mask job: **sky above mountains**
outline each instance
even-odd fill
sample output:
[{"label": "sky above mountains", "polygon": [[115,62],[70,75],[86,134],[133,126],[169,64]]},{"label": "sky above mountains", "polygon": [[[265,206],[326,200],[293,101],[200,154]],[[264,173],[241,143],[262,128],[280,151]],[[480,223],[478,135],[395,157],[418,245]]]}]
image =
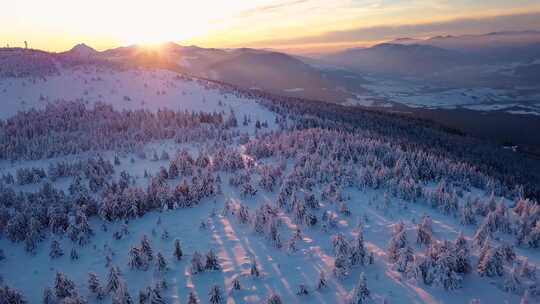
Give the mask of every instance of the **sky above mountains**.
[{"label": "sky above mountains", "polygon": [[244,47],[273,48],[295,52],[318,52],[372,44],[401,37],[424,37],[450,34],[454,35],[483,33],[495,31],[540,30],[540,3],[536,0],[342,0],[229,0],[225,1],[205,0],[192,1],[182,0],[118,0],[114,1],[102,0],[85,1],[81,0],[18,0],[0,4],[0,45],[21,46],[28,40],[29,47],[61,52],[82,41],[99,49],[131,44],[155,44],[167,41],[173,41],[183,44],[195,44],[206,47]]}]

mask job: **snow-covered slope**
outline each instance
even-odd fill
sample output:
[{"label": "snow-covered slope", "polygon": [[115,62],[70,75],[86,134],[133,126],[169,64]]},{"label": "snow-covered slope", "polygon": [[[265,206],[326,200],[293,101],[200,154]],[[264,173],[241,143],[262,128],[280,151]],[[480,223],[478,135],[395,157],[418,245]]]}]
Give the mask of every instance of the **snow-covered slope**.
[{"label": "snow-covered slope", "polygon": [[[62,70],[59,75],[42,78],[0,78],[0,157],[0,203],[0,227],[2,231],[0,269],[2,283],[21,292],[28,303],[39,303],[46,299],[74,303],[83,297],[90,303],[128,303],[127,294],[138,303],[187,303],[190,292],[202,303],[270,303],[271,295],[278,295],[282,303],[468,303],[476,298],[483,303],[518,303],[526,292],[533,304],[540,294],[535,274],[540,261],[540,211],[535,202],[522,196],[535,190],[519,188],[517,175],[501,177],[491,159],[510,161],[505,151],[478,152],[477,146],[463,147],[461,139],[407,120],[366,113],[337,114],[322,104],[310,107],[240,90],[162,70],[138,69],[119,70],[86,65]],[[99,288],[88,282],[92,272],[101,281]],[[174,254],[177,239],[184,254],[180,260]],[[14,293],[12,289],[0,288],[1,300]],[[357,129],[347,122],[349,118],[360,125]]]},{"label": "snow-covered slope", "polygon": [[40,78],[0,78],[0,101],[1,105],[0,118],[7,118],[22,110],[36,109],[43,108],[48,103],[60,100],[79,100],[91,105],[98,101],[111,104],[117,109],[146,109],[154,111],[164,107],[173,110],[201,111],[208,112],[234,110],[240,118],[249,114],[253,119],[268,120],[269,124],[273,124],[273,114],[259,106],[256,101],[247,98],[235,96],[232,91],[224,92],[216,85],[206,81],[193,79],[174,72],[164,70],[130,69],[121,71],[114,69],[84,65],[79,67],[61,70],[59,75]]}]

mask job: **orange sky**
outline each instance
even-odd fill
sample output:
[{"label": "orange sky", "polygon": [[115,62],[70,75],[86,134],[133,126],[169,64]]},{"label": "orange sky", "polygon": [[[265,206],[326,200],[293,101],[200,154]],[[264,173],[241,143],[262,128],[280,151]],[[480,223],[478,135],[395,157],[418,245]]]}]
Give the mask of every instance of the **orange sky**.
[{"label": "orange sky", "polygon": [[[398,37],[402,34],[425,35],[443,31],[444,27],[439,26],[432,30],[425,26],[416,32],[409,26],[406,31],[399,32],[403,25],[428,24],[464,18],[483,18],[500,15],[509,15],[533,11],[540,12],[540,2],[527,0],[453,0],[288,0],[228,0],[224,1],[208,0],[189,1],[183,0],[155,0],[151,1],[103,0],[84,1],[80,0],[15,0],[3,4],[0,13],[0,45],[22,46],[27,39],[30,47],[54,51],[65,50],[80,42],[84,42],[100,50],[117,46],[138,43],[148,44],[173,41],[183,44],[195,44],[205,47],[237,47],[244,46],[289,49],[307,51],[340,48],[367,44]],[[466,28],[453,24],[445,31],[455,34],[481,32],[492,27],[496,30],[540,29],[534,22],[529,22],[497,21],[500,23],[488,22],[486,27],[477,25]],[[381,27],[390,27],[394,31],[381,31]]]}]

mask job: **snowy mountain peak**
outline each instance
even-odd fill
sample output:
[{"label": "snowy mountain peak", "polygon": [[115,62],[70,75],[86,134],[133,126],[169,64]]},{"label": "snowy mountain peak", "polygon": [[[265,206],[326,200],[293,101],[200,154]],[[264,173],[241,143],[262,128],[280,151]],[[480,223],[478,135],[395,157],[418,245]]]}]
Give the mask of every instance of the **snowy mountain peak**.
[{"label": "snowy mountain peak", "polygon": [[92,56],[98,53],[96,50],[83,43],[82,43],[75,45],[73,48],[66,52],[68,54],[79,57],[87,57]]}]

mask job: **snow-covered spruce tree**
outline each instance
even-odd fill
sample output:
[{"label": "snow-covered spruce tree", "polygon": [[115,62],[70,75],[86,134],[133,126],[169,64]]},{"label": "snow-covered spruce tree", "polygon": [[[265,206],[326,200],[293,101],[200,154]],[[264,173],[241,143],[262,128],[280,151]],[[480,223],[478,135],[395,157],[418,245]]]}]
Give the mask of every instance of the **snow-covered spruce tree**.
[{"label": "snow-covered spruce tree", "polygon": [[209,293],[209,303],[212,304],[219,304],[223,303],[223,297],[221,289],[218,285],[213,285],[210,290]]},{"label": "snow-covered spruce tree", "polygon": [[503,242],[497,249],[503,257],[505,262],[509,263],[513,263],[516,258],[516,254],[513,248],[513,246],[508,243],[504,242]]},{"label": "snow-covered spruce tree", "polygon": [[295,238],[291,238],[286,244],[286,250],[289,254],[293,254],[298,251],[298,249]]},{"label": "snow-covered spruce tree", "polygon": [[254,276],[259,277],[260,275],[260,274],[256,261],[253,259],[251,262],[250,268],[250,272],[251,276]]},{"label": "snow-covered spruce tree", "polygon": [[333,271],[334,276],[339,279],[343,279],[345,278],[349,275],[350,271],[350,263],[349,256],[347,256],[340,252],[338,252],[337,255],[334,260]]},{"label": "snow-covered spruce tree", "polygon": [[239,223],[244,224],[248,223],[250,216],[248,207],[242,204],[240,204],[240,205],[236,214],[237,214],[237,218]]},{"label": "snow-covered spruce tree", "polygon": [[63,299],[74,295],[77,293],[76,291],[74,282],[67,278],[64,273],[58,272],[56,274],[55,280],[55,284],[54,288],[56,297],[60,299]]},{"label": "snow-covered spruce tree", "polygon": [[518,293],[522,288],[522,283],[519,275],[519,271],[517,266],[515,263],[509,273],[506,274],[505,277],[503,284],[503,289],[507,292],[514,293]]},{"label": "snow-covered spruce tree", "polygon": [[189,291],[191,292],[189,293],[187,303],[190,304],[197,304],[199,303],[198,299],[196,295],[193,291]]},{"label": "snow-covered spruce tree", "polygon": [[111,266],[109,270],[108,278],[107,283],[105,287],[105,292],[108,294],[115,293],[122,283],[121,280],[121,273],[118,267],[116,266]]},{"label": "snow-covered spruce tree", "polygon": [[328,284],[325,272],[322,269],[319,273],[319,277],[317,283],[317,287],[315,287],[319,290],[326,288]]},{"label": "snow-covered spruce tree", "polygon": [[394,229],[392,238],[389,242],[388,251],[388,258],[390,262],[395,263],[398,258],[399,250],[408,246],[408,243],[404,224],[401,222],[394,225]]},{"label": "snow-covered spruce tree", "polygon": [[331,242],[332,240],[333,251],[335,255],[338,255],[349,256],[351,251],[350,245],[343,234],[339,233],[333,236]]},{"label": "snow-covered spruce tree", "polygon": [[0,303],[13,304],[26,304],[27,302],[24,298],[24,296],[18,290],[11,288],[6,285],[2,285],[4,286],[0,286]]},{"label": "snow-covered spruce tree", "polygon": [[208,270],[220,270],[220,266],[217,257],[212,249],[210,249],[207,254],[206,257],[205,269]]},{"label": "snow-covered spruce tree", "polygon": [[432,230],[432,221],[430,217],[428,216],[424,216],[422,222],[423,223],[418,224],[417,227],[417,241],[416,239],[417,244],[427,245],[431,244],[433,231]]},{"label": "snow-covered spruce tree", "polygon": [[242,289],[239,278],[237,277],[235,277],[232,281],[231,283],[233,291],[234,290],[240,290]]},{"label": "snow-covered spruce tree", "polygon": [[433,284],[436,286],[442,287],[447,290],[453,290],[457,289],[461,287],[462,278],[456,271],[456,259],[452,247],[441,247],[439,251],[438,255],[434,261],[433,274]]},{"label": "snow-covered spruce tree", "polygon": [[152,304],[166,304],[166,302],[163,298],[162,294],[161,293],[161,289],[159,288],[152,288],[151,291],[149,299],[149,303]]},{"label": "snow-covered spruce tree", "polygon": [[162,252],[158,252],[157,257],[157,263],[158,271],[159,271],[163,272],[168,270],[168,264],[165,258],[161,253]]},{"label": "snow-covered spruce tree", "polygon": [[463,225],[472,225],[476,224],[476,216],[473,210],[473,208],[472,204],[468,199],[462,207],[461,206],[460,215],[460,223]]},{"label": "snow-covered spruce tree", "polygon": [[480,276],[486,276],[490,277],[497,276],[502,276],[504,272],[503,269],[503,257],[500,251],[493,247],[488,244],[486,244],[482,250],[479,261],[477,266],[477,270]]},{"label": "snow-covered spruce tree", "polygon": [[489,237],[491,233],[490,232],[488,225],[484,222],[477,230],[473,238],[473,246],[477,248],[482,248],[485,244],[486,241]]},{"label": "snow-covered spruce tree", "polygon": [[396,270],[403,273],[407,271],[414,261],[414,253],[413,249],[409,246],[407,246],[407,247],[399,249],[397,259],[395,264]]},{"label": "snow-covered spruce tree", "polygon": [[471,271],[470,256],[470,252],[469,248],[468,243],[463,234],[464,233],[460,233],[458,237],[454,243],[456,262],[456,272],[463,274],[467,274]]},{"label": "snow-covered spruce tree", "polygon": [[140,251],[141,254],[145,256],[148,261],[154,260],[153,259],[153,251],[151,247],[150,242],[147,236],[148,235],[143,235],[141,242]]},{"label": "snow-covered spruce tree", "polygon": [[122,283],[116,291],[112,297],[112,304],[134,304],[134,302],[131,296],[128,291],[128,289],[125,283]]},{"label": "snow-covered spruce tree", "polygon": [[309,292],[305,284],[299,284],[298,287],[296,294],[299,296],[301,296],[308,295],[309,293]]},{"label": "snow-covered spruce tree", "polygon": [[88,272],[88,290],[93,294],[99,299],[103,298],[103,292],[99,278],[96,273],[92,272]]},{"label": "snow-covered spruce tree", "polygon": [[148,304],[150,297],[152,291],[150,287],[145,287],[147,288],[141,289],[140,288],[139,293],[138,302],[140,304]]},{"label": "snow-covered spruce tree", "polygon": [[183,252],[181,248],[180,241],[181,240],[176,239],[174,242],[174,250],[173,254],[177,261],[179,261],[181,260],[183,256]]},{"label": "snow-covered spruce tree", "polygon": [[79,258],[79,254],[75,247],[72,247],[70,254],[71,261],[72,260],[78,260]]},{"label": "snow-covered spruce tree", "polygon": [[56,239],[51,242],[51,243],[49,255],[51,259],[59,258],[60,257],[64,255],[64,254],[63,250],[62,250],[59,242]]},{"label": "snow-covered spruce tree", "polygon": [[357,236],[351,241],[352,245],[350,249],[350,261],[351,265],[364,265],[367,261],[367,255],[368,253],[366,248],[365,247],[364,240],[363,231],[360,229]]},{"label": "snow-covered spruce tree", "polygon": [[201,272],[203,272],[205,268],[204,269],[203,259],[202,255],[197,251],[196,250],[193,254],[191,261],[191,272],[194,274]]},{"label": "snow-covered spruce tree", "polygon": [[355,288],[353,289],[351,297],[351,304],[362,304],[367,303],[368,300],[370,295],[370,292],[367,285],[367,280],[363,271],[360,275],[360,276],[359,280]]},{"label": "snow-covered spruce tree", "polygon": [[271,293],[268,297],[266,303],[269,304],[282,304],[282,302],[281,298],[277,293],[273,292],[271,292]]},{"label": "snow-covered spruce tree", "polygon": [[128,257],[128,266],[132,269],[139,269],[146,270],[148,267],[148,263],[146,259],[146,256],[142,256],[140,247],[131,246]]}]

